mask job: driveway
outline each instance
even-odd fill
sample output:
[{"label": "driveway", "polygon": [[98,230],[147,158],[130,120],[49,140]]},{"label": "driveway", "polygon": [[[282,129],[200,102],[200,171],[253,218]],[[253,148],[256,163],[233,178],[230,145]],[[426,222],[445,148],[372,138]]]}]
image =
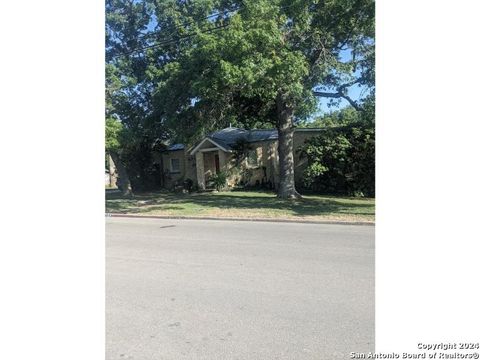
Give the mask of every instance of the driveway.
[{"label": "driveway", "polygon": [[266,359],[350,359],[350,352],[374,352],[374,226],[364,226],[189,220],[107,218],[106,223],[106,356],[107,360],[130,359],[144,360],[215,359]]}]

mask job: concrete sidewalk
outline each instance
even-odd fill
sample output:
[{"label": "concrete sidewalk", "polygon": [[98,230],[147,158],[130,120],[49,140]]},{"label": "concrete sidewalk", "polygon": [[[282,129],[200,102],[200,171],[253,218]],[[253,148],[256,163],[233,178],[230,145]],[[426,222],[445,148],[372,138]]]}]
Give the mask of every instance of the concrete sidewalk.
[{"label": "concrete sidewalk", "polygon": [[250,218],[228,217],[219,217],[197,216],[166,215],[146,215],[128,214],[110,213],[106,213],[106,217],[131,218],[164,219],[174,219],[181,220],[179,219],[192,220],[236,221],[257,222],[291,223],[312,224],[324,224],[347,225],[360,225],[375,226],[375,222],[361,221],[351,221],[329,220],[309,220],[282,218]]}]

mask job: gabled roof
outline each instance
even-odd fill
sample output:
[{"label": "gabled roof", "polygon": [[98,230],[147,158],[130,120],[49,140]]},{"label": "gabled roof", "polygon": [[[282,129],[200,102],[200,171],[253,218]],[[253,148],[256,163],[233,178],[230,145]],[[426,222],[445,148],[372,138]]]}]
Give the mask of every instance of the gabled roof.
[{"label": "gabled roof", "polygon": [[[191,151],[191,155],[194,155],[207,140],[224,151],[228,152],[232,150],[232,148],[240,139],[250,143],[257,142],[278,140],[278,131],[275,129],[258,129],[248,130],[230,127],[211,133],[206,137]],[[298,128],[294,130],[302,132],[307,131],[320,131],[325,129],[303,128]]]},{"label": "gabled roof", "polygon": [[196,146],[191,150],[190,154],[193,155],[197,152],[198,149],[207,141],[211,143],[215,146],[226,152],[232,151],[231,150],[231,148],[220,140],[216,139],[211,139],[210,137],[206,137]]}]

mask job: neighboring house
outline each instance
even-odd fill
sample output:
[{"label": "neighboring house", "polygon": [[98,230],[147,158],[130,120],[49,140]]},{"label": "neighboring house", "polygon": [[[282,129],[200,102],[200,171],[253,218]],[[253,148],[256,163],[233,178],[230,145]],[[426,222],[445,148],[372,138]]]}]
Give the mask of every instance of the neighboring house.
[{"label": "neighboring house", "polygon": [[174,144],[167,147],[167,150],[161,153],[160,158],[157,158],[156,162],[161,164],[164,176],[163,183],[165,188],[172,188],[175,184],[180,183],[187,179],[191,179],[196,184],[196,175],[195,164],[191,156],[189,156],[184,145],[182,144]]},{"label": "neighboring house", "polygon": [[[232,187],[240,185],[247,186],[263,186],[277,188],[279,180],[278,143],[278,130],[247,130],[229,127],[213,133],[206,137],[195,146],[188,149],[182,144],[175,144],[168,147],[167,151],[163,152],[159,161],[162,165],[165,176],[164,183],[168,189],[180,183],[190,178],[201,190],[211,187],[210,178],[220,172],[225,172],[227,176],[228,187]],[[304,144],[305,140],[319,134],[323,129],[297,128],[294,133],[294,155],[295,177],[296,182],[301,180],[306,164],[305,159],[300,159],[298,149]]]}]

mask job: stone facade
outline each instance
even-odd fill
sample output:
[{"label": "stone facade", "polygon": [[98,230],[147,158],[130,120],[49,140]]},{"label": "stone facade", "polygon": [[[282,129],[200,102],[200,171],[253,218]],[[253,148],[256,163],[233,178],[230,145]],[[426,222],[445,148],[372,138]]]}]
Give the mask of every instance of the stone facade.
[{"label": "stone facade", "polygon": [[[196,178],[195,157],[190,155],[185,149],[179,149],[181,150],[167,151],[156,156],[156,162],[162,165],[164,177],[163,182],[165,187],[169,189],[173,188],[176,184],[182,184],[184,180],[190,178],[195,184]],[[176,161],[178,164],[178,168],[174,168]]]},{"label": "stone facade", "polygon": [[[227,182],[229,187],[242,186],[264,186],[274,188],[278,186],[279,177],[278,140],[272,139],[248,143],[248,149],[241,156],[232,149],[222,145],[214,139],[205,138],[197,147],[188,149],[184,148],[162,153],[161,159],[165,177],[164,183],[166,188],[172,188],[177,184],[181,184],[187,179],[191,179],[195,185],[201,190],[208,188],[210,179],[219,172],[227,172]],[[322,129],[297,129],[294,134],[294,149],[295,177],[296,181],[300,181],[304,170],[307,164],[305,160],[300,158],[299,150],[304,144],[306,140],[318,134]]]},{"label": "stone facade", "polygon": [[[177,185],[181,185],[187,179],[192,180],[193,184],[201,190],[211,187],[211,178],[219,172],[227,172],[227,183],[229,187],[242,186],[261,186],[276,188],[279,180],[278,151],[278,140],[274,137],[266,140],[249,142],[244,154],[240,156],[230,147],[216,139],[207,137],[194,148],[187,149],[183,147],[175,150],[162,153],[161,159],[164,175],[164,186],[170,189]],[[295,178],[297,182],[301,181],[303,171],[307,165],[305,159],[301,159],[299,150],[304,144],[306,140],[318,134],[322,129],[297,129],[294,134],[294,148]]]}]

